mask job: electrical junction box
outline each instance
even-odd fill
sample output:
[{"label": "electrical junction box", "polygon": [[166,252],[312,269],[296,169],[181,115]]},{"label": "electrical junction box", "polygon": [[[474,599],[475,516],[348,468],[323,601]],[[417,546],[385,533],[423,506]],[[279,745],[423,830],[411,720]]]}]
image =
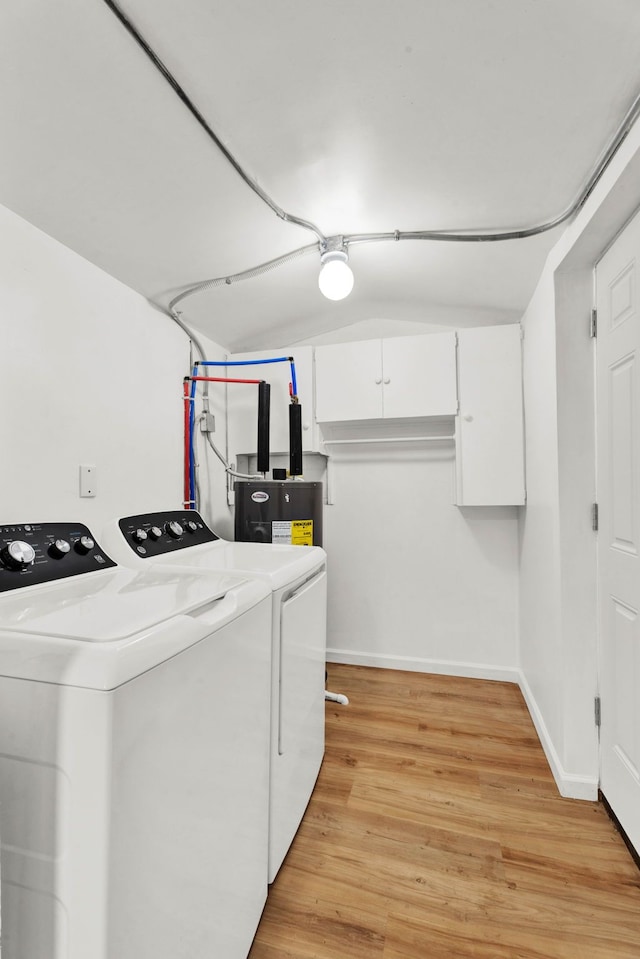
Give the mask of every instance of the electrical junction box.
[{"label": "electrical junction box", "polygon": [[321,482],[288,480],[284,481],[235,481],[235,541],[274,543],[272,544],[322,546],[323,489]]}]

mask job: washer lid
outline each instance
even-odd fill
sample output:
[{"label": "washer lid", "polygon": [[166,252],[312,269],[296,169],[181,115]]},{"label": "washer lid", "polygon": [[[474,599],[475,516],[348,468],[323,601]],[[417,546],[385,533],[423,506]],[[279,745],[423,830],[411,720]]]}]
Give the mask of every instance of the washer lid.
[{"label": "washer lid", "polygon": [[123,640],[180,615],[188,614],[201,607],[209,605],[225,596],[227,592],[245,582],[242,577],[222,574],[215,578],[194,571],[166,569],[151,566],[143,570],[118,568],[90,573],[44,586],[35,586],[15,591],[0,600],[0,631],[61,638],[93,643],[103,643]]},{"label": "washer lid", "polygon": [[209,637],[222,640],[235,625],[241,638],[245,629],[264,630],[265,649],[270,648],[270,592],[265,583],[244,580],[238,576],[217,576],[197,571],[150,568],[140,571],[117,568],[85,574],[52,584],[22,588],[0,598],[0,676],[104,691],[114,689]]}]

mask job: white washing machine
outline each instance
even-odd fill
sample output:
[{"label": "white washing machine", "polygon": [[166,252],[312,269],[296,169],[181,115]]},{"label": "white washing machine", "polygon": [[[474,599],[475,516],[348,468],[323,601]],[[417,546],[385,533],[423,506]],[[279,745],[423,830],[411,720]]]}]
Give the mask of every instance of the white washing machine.
[{"label": "white washing machine", "polygon": [[0,815],[3,959],[246,959],[266,899],[267,869],[271,597],[265,584],[232,575],[170,570],[152,566],[140,571],[116,566],[81,523],[0,525]]},{"label": "white washing machine", "polygon": [[273,881],[295,835],[314,787],[324,754],[324,699],[326,644],[326,554],[321,547],[280,545],[226,541],[219,538],[196,511],[174,510],[129,516],[113,523],[103,532],[105,545],[120,562],[140,567],[152,564],[173,565],[208,571],[217,577],[223,571],[241,573],[267,583],[272,593],[272,676],[269,841],[269,882]]}]

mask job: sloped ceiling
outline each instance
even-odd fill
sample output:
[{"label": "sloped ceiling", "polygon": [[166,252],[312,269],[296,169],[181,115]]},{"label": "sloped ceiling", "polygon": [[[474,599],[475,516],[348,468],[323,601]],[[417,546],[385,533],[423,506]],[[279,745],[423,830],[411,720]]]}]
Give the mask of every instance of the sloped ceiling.
[{"label": "sloped ceiling", "polygon": [[[490,230],[526,227],[555,217],[573,202],[640,90],[640,4],[635,0],[327,0],[322,3],[298,0],[121,0],[122,10],[150,44],[239,163],[286,212],[314,222],[326,234],[404,230]],[[162,307],[191,283],[244,270],[316,240],[314,234],[282,220],[243,182],[102,0],[21,0],[2,9],[0,201]],[[558,229],[534,238],[497,243],[388,242],[353,246],[350,257],[357,284],[348,300],[331,304],[317,291],[318,255],[306,255],[263,276],[195,295],[183,302],[183,320],[234,350],[281,345],[370,319],[463,325],[517,320],[527,303]]]}]

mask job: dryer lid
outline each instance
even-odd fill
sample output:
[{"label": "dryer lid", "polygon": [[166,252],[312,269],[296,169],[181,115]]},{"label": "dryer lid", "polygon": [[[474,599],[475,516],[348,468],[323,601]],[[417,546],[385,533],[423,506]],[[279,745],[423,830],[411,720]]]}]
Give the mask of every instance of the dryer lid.
[{"label": "dryer lid", "polygon": [[294,546],[279,544],[219,541],[185,550],[179,558],[180,565],[189,566],[195,569],[205,569],[230,572],[251,576],[258,576],[268,581],[273,591],[286,586],[300,577],[317,569],[326,561],[326,554],[322,548],[317,546]]}]

